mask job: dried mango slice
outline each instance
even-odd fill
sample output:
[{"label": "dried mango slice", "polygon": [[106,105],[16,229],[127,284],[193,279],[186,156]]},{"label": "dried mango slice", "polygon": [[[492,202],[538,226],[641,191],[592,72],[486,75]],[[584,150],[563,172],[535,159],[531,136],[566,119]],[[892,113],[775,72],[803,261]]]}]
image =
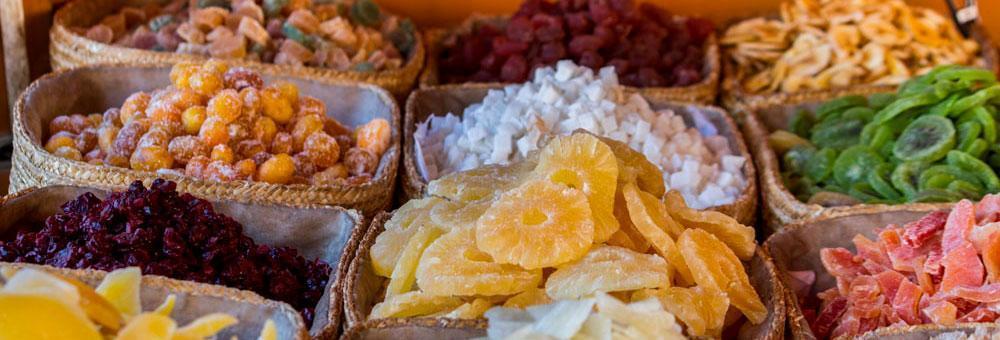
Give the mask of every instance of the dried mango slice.
[{"label": "dried mango slice", "polygon": [[277,340],[277,330],[274,322],[272,319],[268,319],[265,323],[257,340]]},{"label": "dried mango slice", "polygon": [[[693,277],[677,248],[673,237],[678,237],[684,229],[672,219],[661,201],[649,194],[641,191],[633,183],[629,183],[622,189],[628,206],[629,214],[634,225],[642,235],[653,247],[660,256],[666,259],[672,269],[676,270],[682,280],[687,283],[693,283]],[[677,236],[671,236],[668,232],[677,234]]]},{"label": "dried mango slice", "polygon": [[595,222],[594,243],[603,243],[619,228],[618,221],[613,214],[614,200],[619,172],[617,161],[610,147],[592,135],[578,133],[568,136],[555,138],[541,151],[539,163],[532,174],[537,178],[543,178],[581,190],[585,193]]},{"label": "dried mango slice", "polygon": [[483,199],[483,200],[467,202],[459,201],[447,201],[436,205],[430,211],[430,218],[435,224],[448,230],[459,228],[470,228],[475,227],[476,222],[485,212],[492,205],[493,201],[489,199]]},{"label": "dried mango slice", "polygon": [[426,226],[414,227],[419,229],[407,242],[401,253],[399,258],[392,272],[386,292],[386,297],[407,292],[412,290],[415,280],[415,273],[417,265],[425,249],[434,241],[445,232],[441,229],[431,225],[424,225]]},{"label": "dried mango slice", "polygon": [[594,241],[595,233],[595,224],[584,193],[580,190],[545,180],[532,180],[515,189],[503,194],[476,223],[476,245],[482,251],[488,254],[499,263],[515,264],[528,269],[533,269],[555,266],[575,260],[583,256]]},{"label": "dried mango slice", "polygon": [[222,330],[238,323],[237,319],[230,315],[222,313],[214,313],[202,316],[188,324],[178,329],[174,335],[173,339],[178,340],[188,340],[203,339],[212,337]]},{"label": "dried mango slice", "polygon": [[671,283],[667,263],[664,259],[656,255],[642,254],[625,248],[604,245],[593,249],[580,260],[561,266],[550,275],[545,285],[546,292],[549,297],[555,299],[574,299],[600,292],[611,292],[628,291],[646,288],[668,287]]},{"label": "dried mango slice", "polygon": [[643,154],[633,149],[624,143],[610,138],[597,136],[601,141],[610,147],[618,161],[620,174],[618,182],[621,185],[628,181],[621,173],[628,172],[635,176],[635,181],[640,189],[657,197],[661,197],[666,192],[665,187],[662,170],[657,166],[649,161]]},{"label": "dried mango slice", "polygon": [[170,316],[175,306],[176,302],[176,294],[169,294],[164,300],[154,311],[154,313],[166,316]]},{"label": "dried mango slice", "polygon": [[95,290],[100,295],[113,305],[120,313],[126,316],[135,316],[141,313],[140,287],[141,281],[141,270],[137,267],[128,267],[128,268],[116,270],[108,274],[101,283]]},{"label": "dried mango slice", "polygon": [[530,306],[545,304],[552,302],[544,290],[539,288],[531,288],[509,298],[502,306],[506,307],[523,309]]},{"label": "dried mango slice", "polygon": [[374,306],[369,316],[369,320],[387,318],[401,318],[428,315],[448,310],[453,309],[463,304],[462,300],[453,296],[440,296],[418,291],[409,292],[389,297]]},{"label": "dried mango slice", "polygon": [[51,273],[49,274],[65,282],[75,286],[80,295],[79,306],[86,312],[87,317],[108,331],[116,332],[124,325],[124,319],[115,306],[88,285],[75,279]]},{"label": "dried mango slice", "polygon": [[740,259],[746,261],[752,258],[756,249],[754,228],[741,224],[733,218],[725,214],[713,211],[699,211],[689,208],[679,192],[671,191],[666,194],[664,198],[668,212],[678,222],[685,227],[702,229],[714,235],[724,242]]},{"label": "dried mango slice", "polygon": [[[63,297],[59,294],[46,294],[48,292],[68,289],[72,291],[72,287],[52,277],[42,277],[45,273],[32,269],[23,269],[13,276],[0,291],[0,339],[82,339],[93,340],[102,339],[97,327],[89,320],[83,310],[72,301],[72,292]],[[58,327],[53,327],[52,320],[58,320]],[[18,280],[28,285],[23,285],[13,280]],[[18,278],[18,276],[35,276]]]},{"label": "dried mango slice", "polygon": [[720,337],[729,305],[729,300],[724,293],[698,286],[689,288],[671,287],[661,290],[658,297],[666,310],[679,318],[688,328],[688,334],[696,336],[705,336]]},{"label": "dried mango slice", "polygon": [[752,323],[757,324],[763,322],[767,315],[767,310],[752,286],[742,264],[733,251],[714,235],[699,229],[687,229],[681,236],[678,241],[679,248],[692,273],[697,284],[705,289],[724,292],[729,299],[730,303],[746,315]]},{"label": "dried mango slice", "polygon": [[491,296],[516,294],[539,285],[542,277],[541,269],[530,270],[514,265],[496,263],[486,254],[478,250],[475,245],[475,231],[471,229],[457,229],[439,238],[426,249],[417,268],[416,277],[418,288],[430,294],[470,296],[477,295]]},{"label": "dried mango slice", "polygon": [[173,338],[177,329],[177,325],[171,318],[154,313],[145,313],[132,318],[126,326],[119,332],[115,338],[117,340],[169,340]]},{"label": "dried mango slice", "polygon": [[537,163],[534,159],[528,159],[524,161],[509,165],[487,165],[476,169],[448,174],[427,184],[427,195],[443,197],[452,200],[467,202],[488,199],[503,192],[518,186],[534,168]]}]

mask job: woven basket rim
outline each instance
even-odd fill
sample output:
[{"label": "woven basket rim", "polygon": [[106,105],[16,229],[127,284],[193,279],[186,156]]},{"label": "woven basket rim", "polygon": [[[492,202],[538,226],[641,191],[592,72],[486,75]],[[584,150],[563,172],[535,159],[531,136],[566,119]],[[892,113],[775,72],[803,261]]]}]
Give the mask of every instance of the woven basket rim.
[{"label": "woven basket rim", "polygon": [[[292,184],[288,185],[251,181],[218,182],[186,176],[179,176],[112,166],[97,165],[62,158],[48,153],[42,146],[40,141],[35,141],[23,123],[27,109],[26,98],[39,88],[44,82],[81,72],[93,71],[122,72],[131,69],[144,69],[163,70],[168,68],[164,66],[130,63],[102,63],[55,71],[47,74],[34,81],[19,97],[14,106],[13,127],[14,134],[28,143],[14,145],[26,148],[28,152],[36,154],[47,163],[56,164],[63,164],[80,169],[92,171],[104,171],[126,175],[130,178],[140,179],[145,178],[161,178],[205,186],[211,186],[218,190],[237,188],[256,188],[262,191],[272,192],[282,190],[297,192],[315,192],[326,193],[343,192],[347,190],[372,190],[393,185],[396,179],[401,146],[402,134],[399,127],[402,121],[399,106],[386,89],[368,83],[346,80],[317,81],[313,79],[303,79],[326,85],[352,87],[375,94],[383,104],[389,108],[392,119],[392,142],[387,150],[380,158],[380,164],[385,164],[381,172],[367,182],[357,185],[336,184],[324,186],[316,186],[304,184]],[[302,78],[274,72],[270,70],[257,70],[262,74],[275,77]],[[307,206],[311,203],[301,203],[296,205]]]},{"label": "woven basket rim", "polygon": [[342,336],[342,339],[349,340],[362,339],[362,333],[369,330],[380,329],[387,329],[413,327],[437,329],[453,329],[484,330],[487,326],[484,319],[478,319],[474,320],[464,319],[430,318],[414,318],[406,319],[396,318],[394,319],[384,319],[368,320],[353,326],[346,330]]}]

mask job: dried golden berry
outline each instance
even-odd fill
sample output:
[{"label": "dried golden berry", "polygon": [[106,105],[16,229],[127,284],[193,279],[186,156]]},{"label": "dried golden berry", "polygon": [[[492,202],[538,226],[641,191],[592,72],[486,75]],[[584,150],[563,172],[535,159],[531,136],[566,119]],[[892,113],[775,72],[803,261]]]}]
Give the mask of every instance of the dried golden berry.
[{"label": "dried golden berry", "polygon": [[303,153],[299,153],[292,157],[295,167],[295,171],[294,175],[297,177],[303,177],[307,178],[310,177],[319,170],[316,165],[308,156]]},{"label": "dried golden berry", "polygon": [[348,172],[346,167],[341,163],[328,168],[313,175],[311,181],[312,185],[323,185],[330,186],[341,182],[348,177]]},{"label": "dried golden berry", "polygon": [[294,84],[290,82],[286,81],[276,81],[273,86],[279,90],[283,98],[290,103],[299,103],[299,91],[298,87]]},{"label": "dried golden berry", "polygon": [[132,169],[143,171],[155,171],[159,169],[168,169],[173,167],[173,159],[168,151],[166,147],[158,146],[149,146],[138,149],[130,159],[130,164]]},{"label": "dried golden berry", "polygon": [[184,169],[184,175],[197,178],[205,178],[205,171],[207,167],[210,162],[209,158],[205,156],[195,156],[188,161]]},{"label": "dried golden berry", "polygon": [[312,115],[325,116],[326,112],[326,107],[324,102],[314,97],[310,96],[300,96],[298,103],[298,110],[296,116],[301,117]]},{"label": "dried golden berry", "polygon": [[238,93],[232,89],[224,89],[217,94],[208,102],[207,109],[207,113],[209,117],[217,117],[227,124],[236,121],[240,116],[242,112],[243,104]]},{"label": "dried golden berry", "polygon": [[372,153],[365,149],[355,147],[348,150],[344,158],[344,162],[350,174],[354,176],[363,175],[370,175],[374,173],[378,165],[379,159]]},{"label": "dried golden berry", "polygon": [[201,67],[201,70],[205,72],[210,72],[215,74],[221,77],[230,69],[227,63],[221,60],[213,58],[204,63]]},{"label": "dried golden berry", "polygon": [[117,134],[111,148],[110,155],[116,155],[128,157],[136,150],[139,140],[151,126],[149,119],[134,119],[125,124],[125,125]]},{"label": "dried golden berry", "polygon": [[391,130],[389,122],[384,119],[379,118],[371,121],[357,129],[357,135],[356,140],[357,146],[368,150],[377,155],[381,155],[388,147],[391,140]]},{"label": "dried golden berry", "polygon": [[314,133],[323,130],[323,122],[320,116],[316,115],[311,115],[303,117],[296,122],[292,130],[293,143],[295,151],[302,150],[305,140]]},{"label": "dried golden berry", "polygon": [[113,124],[104,123],[98,130],[98,144],[101,150],[105,153],[110,153],[113,144],[117,136],[119,131],[119,127]]},{"label": "dried golden berry", "polygon": [[168,146],[168,150],[177,163],[185,164],[194,158],[200,156],[205,156],[209,154],[209,148],[201,142],[199,138],[195,136],[180,136],[171,140]]},{"label": "dried golden berry", "polygon": [[317,132],[309,136],[304,143],[304,151],[317,166],[324,167],[330,167],[336,164],[340,158],[340,148],[336,140],[323,132]]},{"label": "dried golden berry", "polygon": [[165,100],[177,108],[182,111],[193,106],[200,105],[204,105],[206,97],[201,95],[190,89],[176,89],[171,91]]},{"label": "dried golden berry", "polygon": [[239,93],[243,106],[243,113],[255,118],[262,112],[262,103],[260,91],[256,88],[250,87],[241,89]]},{"label": "dried golden berry", "polygon": [[212,161],[207,167],[203,175],[207,179],[220,182],[227,182],[239,179],[239,171],[230,164],[220,161]]},{"label": "dried golden berry", "polygon": [[167,147],[171,139],[171,135],[161,128],[151,128],[141,137],[137,145],[139,149],[147,147],[154,146]]},{"label": "dried golden berry", "polygon": [[183,125],[180,121],[165,121],[161,122],[153,122],[151,129],[160,129],[162,130],[171,136],[177,136],[186,134]]},{"label": "dried golden berry", "polygon": [[270,117],[259,117],[253,122],[252,133],[253,138],[266,145],[270,145],[278,131],[276,123]]},{"label": "dried golden berry", "polygon": [[199,69],[196,64],[192,62],[179,62],[171,70],[169,78],[172,84],[177,88],[184,89],[189,88],[189,77]]},{"label": "dried golden berry", "polygon": [[250,129],[243,123],[239,121],[227,125],[227,134],[229,135],[229,139],[230,143],[237,143],[247,139],[251,137],[251,133]]},{"label": "dried golden berry", "polygon": [[95,128],[99,126],[103,121],[103,115],[98,113],[94,113],[86,116],[87,120],[87,127],[90,128]]},{"label": "dried golden berry", "polygon": [[215,145],[228,143],[229,139],[229,136],[226,124],[217,117],[208,117],[203,123],[199,132],[199,136],[204,144],[215,147]]},{"label": "dried golden berry", "polygon": [[97,132],[95,128],[86,128],[77,135],[75,140],[75,144],[76,148],[82,152],[88,152],[93,149],[98,145],[98,139]]},{"label": "dried golden berry", "polygon": [[70,146],[63,146],[56,149],[53,153],[56,156],[68,159],[79,161],[83,160],[81,152],[74,147]]},{"label": "dried golden berry", "polygon": [[281,91],[273,87],[266,87],[261,93],[261,99],[263,111],[263,114],[271,118],[277,123],[284,124],[289,122],[293,115],[293,110],[289,101],[283,97]]},{"label": "dried golden berry", "polygon": [[246,180],[252,180],[255,175],[257,170],[257,166],[255,162],[251,159],[244,159],[235,163],[234,167],[239,174],[239,179]]},{"label": "dried golden berry", "polygon": [[291,135],[285,132],[278,132],[274,137],[271,146],[270,152],[275,154],[284,153],[288,154],[293,152],[293,139]]},{"label": "dried golden berry", "polygon": [[211,96],[220,90],[223,87],[221,75],[208,72],[201,71],[193,73],[189,78],[189,87],[200,95],[207,96]]},{"label": "dried golden berry", "polygon": [[232,164],[235,159],[235,155],[233,150],[228,145],[224,144],[218,144],[212,148],[210,159],[214,161],[221,161],[227,164]]},{"label": "dried golden berry", "polygon": [[50,137],[45,146],[46,151],[54,154],[56,150],[60,148],[65,146],[72,147],[76,147],[75,135],[67,131],[59,131]]},{"label": "dried golden berry", "polygon": [[281,153],[276,155],[259,166],[257,175],[259,180],[265,182],[277,184],[285,184],[291,181],[295,171],[294,162],[291,156],[287,154]]},{"label": "dried golden berry", "polygon": [[145,114],[154,122],[181,122],[181,111],[173,105],[165,101],[157,101],[148,107]]},{"label": "dried golden berry", "polygon": [[266,147],[259,141],[255,139],[248,139],[237,143],[235,150],[238,155],[243,158],[251,158],[255,155],[262,152],[266,152]]},{"label": "dried golden berry", "polygon": [[119,118],[122,125],[126,124],[130,121],[138,116],[143,115],[151,100],[150,94],[140,91],[129,96],[122,105],[119,114]]},{"label": "dried golden berry", "polygon": [[185,133],[193,135],[198,133],[200,131],[201,127],[207,116],[207,109],[203,106],[192,106],[184,111],[181,117]]}]

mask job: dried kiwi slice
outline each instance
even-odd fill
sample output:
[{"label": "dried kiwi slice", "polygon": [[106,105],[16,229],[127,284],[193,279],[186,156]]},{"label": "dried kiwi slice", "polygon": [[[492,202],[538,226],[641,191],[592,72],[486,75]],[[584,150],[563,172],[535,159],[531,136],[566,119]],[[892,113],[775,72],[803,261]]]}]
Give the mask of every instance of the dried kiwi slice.
[{"label": "dried kiwi slice", "polygon": [[971,109],[975,120],[981,124],[983,136],[988,143],[995,143],[997,139],[997,125],[993,115],[982,106]]},{"label": "dried kiwi slice", "polygon": [[872,120],[875,114],[875,111],[867,107],[853,107],[846,110],[841,114],[841,119],[856,119],[860,120],[864,122],[868,122]]},{"label": "dried kiwi slice", "polygon": [[893,171],[893,165],[888,163],[883,163],[876,167],[874,171],[868,173],[867,181],[871,188],[882,197],[887,199],[894,200],[901,198],[903,196],[890,183],[888,179]]},{"label": "dried kiwi slice", "polygon": [[971,143],[978,139],[982,131],[982,126],[978,122],[972,121],[958,123],[957,130],[957,136],[958,144],[956,148],[960,150],[964,150],[968,148]]},{"label": "dried kiwi slice", "polygon": [[783,130],[778,130],[771,133],[768,137],[769,144],[778,154],[783,154],[794,147],[799,146],[811,146],[810,142],[793,133]]},{"label": "dried kiwi slice", "polygon": [[815,118],[811,112],[803,109],[798,111],[789,118],[788,130],[800,136],[808,136],[809,132],[816,123]]},{"label": "dried kiwi slice", "polygon": [[952,150],[955,144],[955,129],[950,120],[941,116],[925,115],[915,120],[907,126],[897,140],[893,149],[893,156],[905,161],[923,161],[932,162],[946,156],[948,151]]},{"label": "dried kiwi slice", "polygon": [[798,145],[791,148],[789,151],[784,154],[783,158],[784,170],[787,171],[798,174],[804,174],[806,165],[812,158],[816,152],[815,148],[810,145]]},{"label": "dried kiwi slice", "polygon": [[965,148],[963,148],[960,150],[976,158],[981,158],[987,152],[989,147],[989,143],[985,140],[981,138],[977,138]]},{"label": "dried kiwi slice", "polygon": [[928,93],[924,93],[903,97],[897,100],[877,113],[873,120],[879,124],[885,124],[897,116],[911,109],[919,107],[938,103],[941,99],[932,92]]},{"label": "dried kiwi slice", "polygon": [[962,197],[956,193],[950,192],[944,189],[926,189],[928,190],[923,190],[915,194],[911,201],[918,202],[952,202],[957,201],[962,199]]},{"label": "dried kiwi slice", "polygon": [[978,180],[982,183],[988,192],[996,192],[1000,191],[1000,180],[992,168],[987,164],[981,160],[966,153],[956,150],[948,151],[946,162],[950,165],[975,175]]},{"label": "dried kiwi slice", "polygon": [[807,202],[809,204],[816,204],[824,207],[847,206],[864,203],[863,202],[849,195],[837,192],[827,191],[821,191],[811,196]]},{"label": "dried kiwi slice", "polygon": [[896,166],[890,177],[892,183],[894,187],[908,197],[913,197],[918,191],[919,178],[921,174],[927,166],[926,163],[915,161],[913,162],[904,162]]},{"label": "dried kiwi slice", "polygon": [[931,179],[940,175],[944,175],[952,180],[961,180],[976,184],[980,183],[978,177],[973,174],[954,166],[942,164],[939,164],[928,167],[919,174],[918,186],[921,190],[930,187],[935,187],[942,188],[946,187],[948,183],[944,183],[944,186],[938,186],[930,185]]},{"label": "dried kiwi slice", "polygon": [[857,144],[860,140],[860,135],[865,124],[864,122],[858,119],[852,119],[850,120],[840,120],[825,122],[818,125],[813,129],[813,133],[810,139],[817,147],[828,147],[840,150]]},{"label": "dried kiwi slice", "polygon": [[946,117],[952,114],[952,109],[954,105],[963,95],[962,93],[956,93],[952,94],[940,102],[934,105],[929,109],[928,114]]},{"label": "dried kiwi slice", "polygon": [[805,165],[805,175],[816,182],[821,182],[828,178],[832,174],[834,162],[836,161],[837,155],[836,150],[829,148],[823,148],[814,154],[810,161]]},{"label": "dried kiwi slice", "polygon": [[985,194],[980,187],[968,182],[960,180],[956,180],[949,183],[946,187],[948,191],[956,193],[966,198],[978,200]]},{"label": "dried kiwi slice", "polygon": [[837,158],[834,163],[833,172],[834,177],[837,183],[844,187],[851,188],[855,183],[864,182],[869,172],[873,172],[878,165],[884,163],[884,160],[877,154],[864,146],[858,145],[844,150]]},{"label": "dried kiwi slice", "polygon": [[867,203],[873,203],[882,199],[876,191],[866,182],[859,182],[852,185],[849,191],[850,195],[863,201]]},{"label": "dried kiwi slice", "polygon": [[821,121],[826,119],[830,116],[852,107],[863,106],[867,106],[867,100],[865,97],[857,95],[853,95],[851,96],[846,96],[831,100],[824,103],[817,107],[816,114]]},{"label": "dried kiwi slice", "polygon": [[869,96],[868,99],[868,103],[871,108],[875,110],[880,110],[890,104],[898,98],[894,93],[877,93]]}]

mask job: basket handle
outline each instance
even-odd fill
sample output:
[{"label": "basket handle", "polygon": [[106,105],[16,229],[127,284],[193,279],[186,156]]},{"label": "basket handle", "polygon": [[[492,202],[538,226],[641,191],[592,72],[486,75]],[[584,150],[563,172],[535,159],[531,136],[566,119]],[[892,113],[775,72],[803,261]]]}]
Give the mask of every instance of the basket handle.
[{"label": "basket handle", "polygon": [[965,0],[965,5],[961,7],[955,4],[955,0],[946,0],[947,5],[951,13],[952,19],[964,37],[968,38],[971,34],[972,24],[979,20],[980,16],[978,8],[976,5],[976,0]]}]

